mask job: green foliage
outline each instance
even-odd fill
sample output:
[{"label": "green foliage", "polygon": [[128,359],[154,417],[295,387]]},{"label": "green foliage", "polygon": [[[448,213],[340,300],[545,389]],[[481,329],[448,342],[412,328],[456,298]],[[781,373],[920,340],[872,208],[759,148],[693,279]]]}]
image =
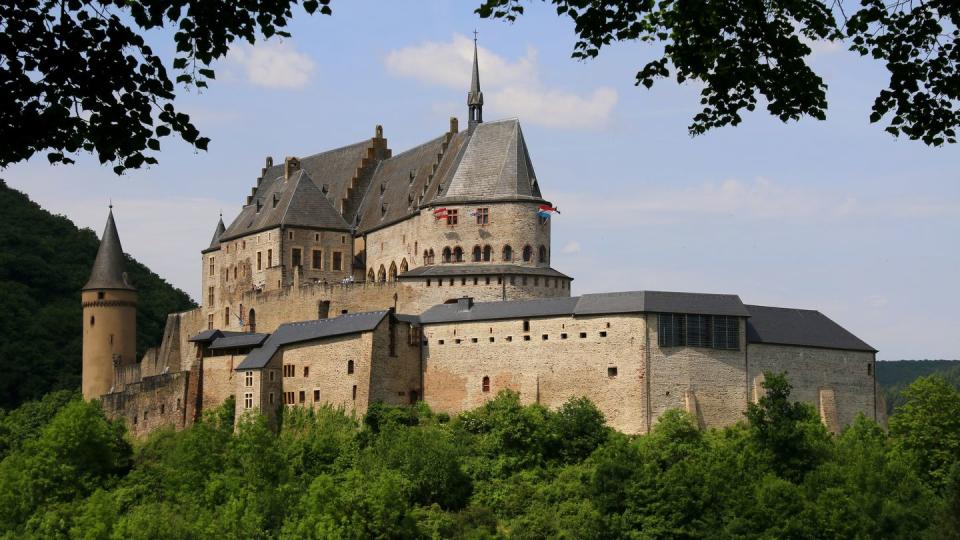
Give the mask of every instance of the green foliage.
[{"label": "green foliage", "polygon": [[[82,345],[81,306],[79,294],[88,277],[100,243],[93,231],[78,228],[65,217],[52,215],[31,201],[22,193],[8,187],[0,180],[0,205],[5,209],[0,214],[0,336],[0,373],[0,408],[12,409],[28,400],[37,399],[53,389],[77,390],[80,385]],[[139,290],[137,318],[139,357],[148,347],[159,345],[168,313],[186,310],[196,306],[185,293],[173,287],[141,264],[128,257],[125,265],[131,280]]]},{"label": "green foliage", "polygon": [[[0,80],[5,90],[2,95],[0,138],[6,142],[0,150],[0,167],[28,159],[35,153],[46,151],[50,163],[72,163],[80,151],[96,154],[101,163],[112,162],[116,173],[156,163],[161,139],[175,133],[198,150],[206,150],[210,139],[201,136],[187,115],[174,109],[175,84],[202,89],[216,76],[210,66],[225,55],[238,39],[253,44],[257,39],[289,35],[284,29],[300,1],[266,0],[251,2],[228,0],[207,0],[203,2],[143,0],[135,2],[109,0],[59,2],[35,1],[0,3],[0,16],[4,36],[0,48],[6,61],[0,64]],[[161,58],[143,39],[150,30],[173,29],[173,58]],[[303,0],[302,5],[307,13],[330,14],[329,0]],[[172,81],[166,66],[171,64],[175,72]]]},{"label": "green foliage", "polygon": [[892,414],[895,408],[905,403],[906,399],[902,394],[903,390],[919,377],[936,374],[944,378],[960,391],[960,360],[902,360],[900,361],[882,361],[876,363],[876,374],[877,382],[882,386],[886,404],[886,411],[888,415]]},{"label": "green foliage", "polygon": [[903,393],[907,401],[896,410],[896,414],[889,421],[891,434],[896,448],[911,464],[918,473],[938,488],[946,488],[950,481],[951,468],[960,461],[960,392],[944,379],[935,375],[917,379]]},{"label": "green foliage", "polygon": [[[572,57],[580,59],[596,58],[603,47],[622,41],[639,41],[654,44],[663,54],[644,65],[636,75],[636,84],[650,88],[657,79],[674,77],[679,84],[691,79],[701,81],[700,110],[688,130],[695,136],[713,128],[741,123],[743,111],[754,111],[758,105],[764,104],[770,114],[785,122],[807,116],[823,120],[827,110],[826,83],[809,65],[814,42],[845,43],[850,50],[878,61],[889,71],[888,86],[880,91],[873,104],[870,122],[890,118],[885,131],[935,146],[956,142],[956,129],[960,122],[960,55],[960,19],[954,2],[936,1],[919,3],[876,0],[825,2],[818,0],[774,0],[770,1],[686,2],[674,0],[543,0],[554,5],[559,16],[571,18],[577,36]],[[476,12],[481,16],[514,21],[525,12],[522,0],[484,0]]]},{"label": "green foliage", "polygon": [[11,426],[10,449],[0,469],[0,538],[484,538],[957,538],[960,503],[960,460],[952,452],[956,395],[940,380],[923,378],[907,391],[908,402],[894,417],[892,435],[861,415],[838,436],[828,436],[807,407],[790,402],[790,384],[781,376],[767,374],[767,396],[751,407],[742,423],[721,430],[701,431],[694,416],[679,410],[666,411],[647,435],[629,436],[609,430],[593,403],[576,397],[555,410],[522,403],[517,393],[503,392],[483,406],[446,421],[423,404],[404,408],[375,403],[361,422],[332,407],[283,409],[279,430],[271,430],[262,416],[246,415],[234,421],[232,399],[188,429],[157,431],[130,450],[121,425],[108,422],[97,407],[59,393],[15,410],[0,421]]}]

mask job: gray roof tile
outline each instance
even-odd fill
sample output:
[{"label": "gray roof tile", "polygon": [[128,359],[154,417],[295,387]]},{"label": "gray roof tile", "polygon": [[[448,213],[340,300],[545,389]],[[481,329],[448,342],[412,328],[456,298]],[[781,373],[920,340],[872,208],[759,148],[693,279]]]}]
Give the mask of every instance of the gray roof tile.
[{"label": "gray roof tile", "polygon": [[546,267],[533,267],[516,265],[474,264],[442,264],[440,265],[421,266],[399,275],[398,278],[413,278],[459,276],[490,275],[534,275],[538,276],[572,278],[552,268]]},{"label": "gray roof tile", "polygon": [[747,339],[749,343],[788,345],[875,352],[876,350],[844,328],[818,311],[801,309],[747,305],[746,307],[750,314],[747,324]]},{"label": "gray roof tile", "polygon": [[214,350],[247,347],[258,347],[262,345],[265,340],[269,337],[269,334],[259,333],[240,333],[242,334],[225,336],[217,338],[211,343],[209,349]]},{"label": "gray roof tile", "polygon": [[390,311],[375,311],[369,312],[341,315],[335,318],[323,319],[283,324],[277,328],[263,344],[260,348],[252,350],[235,370],[258,369],[263,369],[281,346],[285,345],[369,331],[373,330]]},{"label": "gray roof tile", "polygon": [[111,208],[109,212],[104,232],[101,239],[93,266],[88,280],[82,290],[99,289],[112,289],[135,290],[134,286],[129,283],[125,269],[125,259]]}]

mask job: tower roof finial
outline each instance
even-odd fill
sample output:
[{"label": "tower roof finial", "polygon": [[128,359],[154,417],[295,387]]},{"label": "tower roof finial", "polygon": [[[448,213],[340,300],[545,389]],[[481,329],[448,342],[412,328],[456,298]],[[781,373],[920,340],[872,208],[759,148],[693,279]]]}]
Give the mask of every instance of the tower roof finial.
[{"label": "tower roof finial", "polygon": [[478,55],[477,32],[475,29],[474,34],[474,49],[472,79],[468,98],[469,120],[468,125],[471,132],[476,125],[482,122],[482,117],[483,95],[480,89]]}]

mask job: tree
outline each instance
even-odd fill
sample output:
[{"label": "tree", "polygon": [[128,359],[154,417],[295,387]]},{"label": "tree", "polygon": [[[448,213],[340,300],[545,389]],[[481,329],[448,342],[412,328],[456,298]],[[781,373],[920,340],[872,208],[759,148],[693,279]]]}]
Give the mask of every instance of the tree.
[{"label": "tree", "polygon": [[[890,75],[888,87],[880,91],[873,104],[870,122],[888,119],[886,131],[895,136],[903,135],[933,146],[956,142],[956,130],[960,120],[960,6],[948,0],[923,2],[862,0],[855,7],[843,2],[773,0],[766,2],[739,0],[550,0],[559,15],[569,17],[575,25],[574,59],[595,58],[603,47],[619,41],[640,41],[662,45],[662,56],[646,63],[636,75],[636,84],[651,87],[656,79],[674,76],[679,83],[693,79],[703,83],[700,102],[703,106],[688,128],[693,136],[713,128],[741,123],[743,110],[753,111],[763,100],[769,113],[785,122],[807,116],[824,120],[827,111],[826,84],[808,65],[813,41],[845,42],[850,50],[883,62]],[[476,11],[480,16],[514,20],[525,12],[520,0],[485,0]]]},{"label": "tree", "polygon": [[903,455],[915,468],[917,472],[937,489],[946,488],[951,467],[960,462],[960,393],[940,376],[920,377],[902,392],[907,401],[896,409],[889,422],[895,449]]},{"label": "tree", "polygon": [[[153,153],[160,150],[160,139],[174,133],[198,149],[205,150],[210,140],[201,136],[187,115],[174,108],[175,86],[201,89],[216,76],[210,64],[228,53],[230,45],[241,39],[253,44],[258,36],[289,36],[283,30],[299,0],[263,0],[259,1],[207,0],[202,2],[149,0],[130,2],[123,0],[29,0],[0,3],[0,114],[0,167],[28,159],[37,152],[46,152],[50,163],[73,163],[75,154],[81,151],[96,154],[101,163],[112,162],[116,173],[158,162]],[[176,53],[172,61],[175,83],[168,73],[166,63],[147,43],[142,34],[149,30],[173,28]],[[330,14],[329,0],[304,0],[301,5],[309,13]]]}]

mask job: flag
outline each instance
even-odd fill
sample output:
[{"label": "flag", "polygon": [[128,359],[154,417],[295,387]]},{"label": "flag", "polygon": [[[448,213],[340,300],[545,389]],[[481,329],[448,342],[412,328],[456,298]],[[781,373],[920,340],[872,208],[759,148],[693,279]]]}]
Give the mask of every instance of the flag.
[{"label": "flag", "polygon": [[556,208],[546,204],[543,204],[539,206],[539,210],[542,212],[555,212],[558,214],[560,214],[559,210]]},{"label": "flag", "polygon": [[433,211],[434,216],[435,220],[441,220],[447,218],[448,214],[447,208],[443,207],[442,208],[438,208]]},{"label": "flag", "polygon": [[551,214],[545,211],[540,210],[542,211],[538,211],[537,215],[541,218],[546,220],[550,218]]}]

